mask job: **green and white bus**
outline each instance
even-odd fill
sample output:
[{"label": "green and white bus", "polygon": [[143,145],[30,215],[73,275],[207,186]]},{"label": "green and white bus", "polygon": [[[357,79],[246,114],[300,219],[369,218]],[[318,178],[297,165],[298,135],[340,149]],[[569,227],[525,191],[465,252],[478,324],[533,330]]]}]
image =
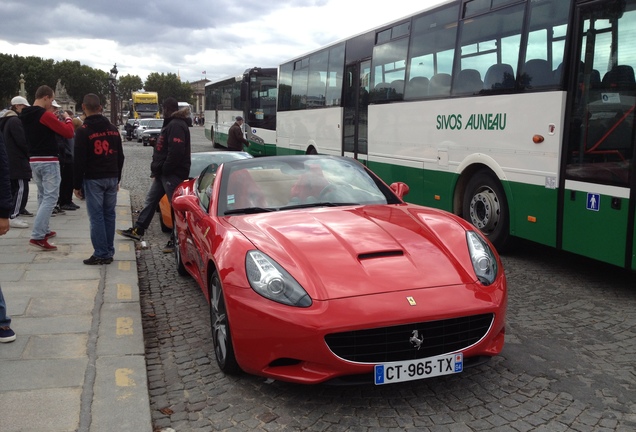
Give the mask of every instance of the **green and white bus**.
[{"label": "green and white bus", "polygon": [[227,147],[228,129],[234,124],[236,116],[242,116],[245,121],[243,126],[246,138],[250,143],[248,150],[254,156],[272,155],[276,153],[276,111],[277,89],[277,68],[260,68],[256,67],[247,70],[241,75],[205,84],[205,99],[204,124],[206,137],[212,141],[215,146]]},{"label": "green and white bus", "polygon": [[279,93],[277,118],[278,154],[321,153],[352,156],[362,161],[389,183],[402,180],[411,186],[408,201],[440,208],[460,215],[482,230],[500,250],[509,247],[511,238],[523,238],[636,271],[636,182],[634,157],[635,135],[636,0],[454,0],[295,58],[279,66]]}]

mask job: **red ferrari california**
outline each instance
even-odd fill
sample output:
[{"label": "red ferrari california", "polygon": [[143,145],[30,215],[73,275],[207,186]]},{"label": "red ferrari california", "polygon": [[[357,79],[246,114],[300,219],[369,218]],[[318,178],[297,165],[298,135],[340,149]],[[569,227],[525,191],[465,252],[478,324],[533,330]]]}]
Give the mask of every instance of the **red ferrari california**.
[{"label": "red ferrari california", "polygon": [[450,213],[403,202],[408,186],[402,182],[388,186],[357,160],[343,157],[307,155],[267,157],[232,161],[207,167],[198,178],[182,182],[173,197],[175,246],[178,273],[194,277],[209,300],[213,343],[219,368],[229,374],[242,371],[279,380],[310,384],[337,380],[386,384],[457,373],[500,353],[504,344],[507,291],[503,266],[493,246],[472,225]]}]

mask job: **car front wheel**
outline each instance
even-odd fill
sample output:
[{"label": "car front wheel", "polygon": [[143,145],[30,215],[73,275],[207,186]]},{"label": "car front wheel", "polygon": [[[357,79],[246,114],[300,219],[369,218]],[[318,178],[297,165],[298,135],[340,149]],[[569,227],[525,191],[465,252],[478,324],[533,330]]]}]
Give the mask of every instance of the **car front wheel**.
[{"label": "car front wheel", "polygon": [[240,372],[240,368],[236,360],[234,352],[230,328],[222,287],[217,270],[210,277],[209,287],[210,305],[210,315],[213,344],[217,363],[222,372],[232,375]]}]

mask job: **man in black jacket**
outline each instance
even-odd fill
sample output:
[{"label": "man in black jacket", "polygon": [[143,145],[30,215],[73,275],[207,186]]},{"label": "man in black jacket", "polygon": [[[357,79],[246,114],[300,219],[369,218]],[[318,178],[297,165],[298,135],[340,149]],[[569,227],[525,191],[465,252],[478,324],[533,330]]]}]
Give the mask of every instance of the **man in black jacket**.
[{"label": "man in black jacket", "polygon": [[126,230],[117,230],[118,234],[136,240],[140,240],[150,223],[162,196],[166,195],[171,203],[173,191],[182,181],[188,178],[191,164],[191,146],[190,133],[187,121],[189,117],[189,107],[179,110],[176,98],[168,97],[163,104],[164,124],[157,142],[154,147],[151,168],[152,183],[147,193],[144,205],[134,226]]},{"label": "man in black jacket", "polygon": [[[0,131],[0,236],[6,234],[10,229],[9,219],[12,209],[12,199],[10,191],[9,171],[8,158],[5,149],[4,141]],[[14,341],[16,338],[15,332],[10,327],[11,319],[7,314],[6,307],[6,303],[0,286],[0,343],[6,343]]]},{"label": "man in black jacket", "polygon": [[29,162],[28,147],[23,126],[18,116],[24,108],[30,106],[28,102],[24,97],[16,96],[11,101],[11,107],[0,120],[0,132],[4,137],[6,149],[9,160],[9,169],[11,188],[11,193],[13,201],[13,208],[10,220],[10,224],[12,228],[28,228],[28,223],[19,217],[20,215],[33,216],[26,208],[29,192],[29,181],[32,175],[31,168]]},{"label": "man in black jacket", "polygon": [[241,116],[235,116],[235,122],[230,128],[228,132],[228,139],[227,144],[229,150],[238,151],[242,151],[244,145],[249,147],[249,141],[244,137],[242,127],[244,120]]},{"label": "man in black jacket", "polygon": [[76,133],[74,147],[73,187],[76,198],[86,198],[86,206],[90,222],[90,236],[94,251],[90,257],[82,262],[88,265],[111,264],[115,252],[114,245],[114,238],[116,222],[116,206],[118,189],[124,162],[124,156],[121,136],[116,126],[112,125],[101,113],[101,107],[99,97],[94,94],[87,94],[83,100],[83,110],[87,117]]},{"label": "man in black jacket", "polygon": [[62,114],[65,122],[61,122],[51,109],[55,94],[50,87],[43,85],[36,90],[34,104],[23,109],[19,117],[23,125],[29,149],[30,163],[34,182],[38,189],[38,210],[34,219],[31,237],[29,244],[39,248],[44,251],[57,251],[57,247],[47,241],[57,235],[49,229],[50,218],[59,196],[60,170],[57,145],[55,134],[58,134],[65,138],[72,138],[74,134],[74,129],[71,118],[66,113]]}]

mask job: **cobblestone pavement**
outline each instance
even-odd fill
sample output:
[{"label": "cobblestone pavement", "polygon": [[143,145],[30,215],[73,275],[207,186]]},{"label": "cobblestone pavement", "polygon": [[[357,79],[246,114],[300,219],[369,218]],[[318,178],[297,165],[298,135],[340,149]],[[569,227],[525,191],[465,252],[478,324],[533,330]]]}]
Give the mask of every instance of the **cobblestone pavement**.
[{"label": "cobblestone pavement", "polygon": [[[169,234],[162,233],[156,216],[145,238],[149,248],[138,251],[138,266],[152,418],[156,430],[195,431],[225,430],[352,431],[631,431],[636,430],[636,275],[615,268],[532,244],[521,244],[516,253],[503,257],[510,288],[506,345],[502,354],[486,364],[457,375],[386,386],[303,386],[277,382],[243,374],[237,377],[224,376],[216,366],[210,338],[208,305],[195,281],[177,275],[173,255],[161,253]],[[126,159],[123,187],[131,190],[133,210],[140,211],[149,183],[148,173],[152,149],[136,143],[125,143]],[[194,151],[211,150],[210,143],[203,137],[203,129],[194,127],[192,131]]]}]

